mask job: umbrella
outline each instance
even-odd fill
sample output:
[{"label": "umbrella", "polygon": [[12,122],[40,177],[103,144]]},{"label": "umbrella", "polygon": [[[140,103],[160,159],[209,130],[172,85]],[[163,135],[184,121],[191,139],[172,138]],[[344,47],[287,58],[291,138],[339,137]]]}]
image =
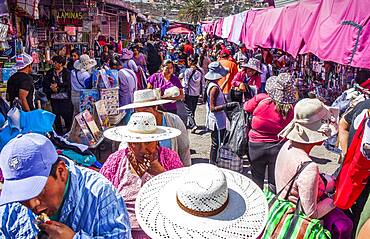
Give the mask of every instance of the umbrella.
[{"label": "umbrella", "polygon": [[176,27],[171,29],[166,33],[169,34],[188,34],[192,32],[192,31],[186,28],[182,27]]}]

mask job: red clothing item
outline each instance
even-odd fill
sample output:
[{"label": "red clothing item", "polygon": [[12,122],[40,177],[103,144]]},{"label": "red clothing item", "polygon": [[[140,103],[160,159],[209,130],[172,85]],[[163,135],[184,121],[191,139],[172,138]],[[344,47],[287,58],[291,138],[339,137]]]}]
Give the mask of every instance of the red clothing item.
[{"label": "red clothing item", "polygon": [[252,113],[253,117],[252,118],[251,130],[249,132],[249,141],[258,143],[265,142],[276,142],[280,141],[278,136],[279,132],[283,129],[290,123],[293,118],[294,114],[293,107],[290,111],[286,119],[275,110],[276,106],[273,100],[265,93],[262,93],[255,96],[244,104],[244,110],[249,113]]},{"label": "red clothing item", "polygon": [[361,144],[363,136],[365,124],[367,118],[365,117],[356,132],[354,136],[344,160],[341,171],[336,181],[336,192],[334,196],[334,203],[338,208],[345,209],[349,209],[355,202],[361,194],[363,190],[368,182],[370,175],[370,161],[362,154],[361,150]]},{"label": "red clothing item", "polygon": [[257,88],[257,92],[260,92],[261,88],[261,77],[259,75],[256,75],[252,76],[249,80],[248,84],[251,86],[255,86]]},{"label": "red clothing item", "polygon": [[189,55],[187,56],[194,54],[194,50],[192,46],[193,45],[187,44],[184,45],[184,50],[185,54]]},{"label": "red clothing item", "polygon": [[[245,71],[239,71],[235,76],[232,81],[232,86],[235,87],[239,87],[240,84],[244,82],[247,76]],[[248,84],[251,86],[255,86],[257,88],[257,92],[260,92],[261,88],[261,77],[257,75],[250,77]]]},{"label": "red clothing item", "polygon": [[239,87],[239,86],[242,82],[243,84],[246,78],[246,73],[243,71],[239,71],[235,76],[232,81],[232,86],[235,87]]}]

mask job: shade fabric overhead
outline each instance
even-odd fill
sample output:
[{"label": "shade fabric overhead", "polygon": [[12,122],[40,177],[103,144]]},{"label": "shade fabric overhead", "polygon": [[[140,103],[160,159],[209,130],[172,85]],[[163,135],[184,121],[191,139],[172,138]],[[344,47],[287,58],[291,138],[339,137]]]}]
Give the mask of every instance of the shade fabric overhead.
[{"label": "shade fabric overhead", "polygon": [[276,8],[254,9],[232,16],[234,20],[233,27],[228,35],[229,29],[223,29],[223,24],[224,19],[218,19],[212,23],[204,24],[202,29],[210,34],[225,38],[235,43],[241,42],[245,43],[246,47],[253,49],[258,47],[271,48],[277,48],[287,52],[295,57],[299,54],[312,53],[316,55],[323,60],[333,61],[341,64],[370,69],[370,11],[367,10],[370,5],[370,0],[302,0],[296,3],[280,8]]}]

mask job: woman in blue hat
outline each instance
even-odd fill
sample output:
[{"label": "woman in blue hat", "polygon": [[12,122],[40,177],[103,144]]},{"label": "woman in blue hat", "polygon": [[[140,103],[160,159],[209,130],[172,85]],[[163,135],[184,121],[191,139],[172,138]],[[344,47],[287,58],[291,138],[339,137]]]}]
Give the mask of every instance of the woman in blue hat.
[{"label": "woman in blue hat", "polygon": [[212,139],[210,154],[210,163],[215,164],[218,156],[218,150],[223,140],[226,128],[227,117],[225,111],[234,108],[238,103],[235,102],[227,103],[223,93],[220,87],[216,81],[224,77],[228,74],[228,70],[222,66],[219,62],[213,62],[208,65],[209,70],[205,77],[206,81],[205,94],[207,114],[206,119],[206,127],[213,132],[211,132],[211,141]]}]

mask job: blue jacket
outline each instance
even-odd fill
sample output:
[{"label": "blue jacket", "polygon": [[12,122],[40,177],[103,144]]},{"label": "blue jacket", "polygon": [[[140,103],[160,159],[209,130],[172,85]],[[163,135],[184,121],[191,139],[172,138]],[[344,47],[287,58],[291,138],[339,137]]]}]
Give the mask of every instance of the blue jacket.
[{"label": "blue jacket", "polygon": [[[101,239],[114,238],[131,239],[131,231],[128,214],[124,200],[110,182],[103,176],[92,170],[76,166],[72,161],[66,161],[71,175],[69,190],[62,207],[59,221],[70,227],[76,234],[74,239],[85,239],[90,238]],[[0,231],[0,238],[16,238],[22,239],[34,238],[37,231],[32,222],[34,216],[30,210],[25,210],[23,206],[17,203],[11,204],[0,207],[0,215],[2,223]]]}]

